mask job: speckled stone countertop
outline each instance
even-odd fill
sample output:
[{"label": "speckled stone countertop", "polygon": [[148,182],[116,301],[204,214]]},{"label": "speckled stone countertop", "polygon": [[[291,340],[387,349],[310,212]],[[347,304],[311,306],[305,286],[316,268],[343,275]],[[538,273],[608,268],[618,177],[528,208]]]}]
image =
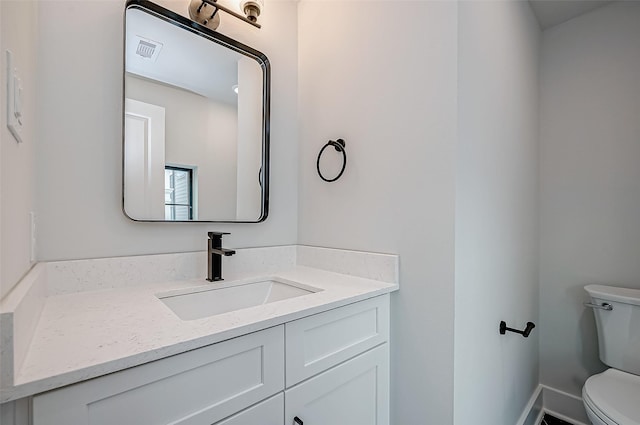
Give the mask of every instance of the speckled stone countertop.
[{"label": "speckled stone countertop", "polygon": [[[0,393],[0,402],[10,401],[149,362],[362,300],[398,290],[396,256],[297,246],[281,250],[279,259],[267,267],[230,267],[231,281],[242,281],[258,278],[279,278],[320,289],[315,293],[194,320],[182,320],[158,298],[157,294],[168,291],[216,285],[208,283],[201,278],[182,279],[134,285],[126,282],[115,285],[99,285],[100,289],[77,288],[70,292],[53,277],[28,345],[21,351],[16,348],[11,379],[5,378]],[[267,248],[253,249],[252,255],[271,255]],[[19,333],[25,325],[14,325],[13,332]],[[77,277],[79,268],[75,266],[72,276]],[[202,253],[198,253],[196,262],[201,262]],[[273,270],[283,265],[283,270]]]}]

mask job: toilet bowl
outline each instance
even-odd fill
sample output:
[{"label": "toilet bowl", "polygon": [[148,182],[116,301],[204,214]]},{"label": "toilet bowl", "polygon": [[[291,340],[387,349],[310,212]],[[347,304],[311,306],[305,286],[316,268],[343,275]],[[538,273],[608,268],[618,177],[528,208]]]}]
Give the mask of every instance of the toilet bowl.
[{"label": "toilet bowl", "polygon": [[604,372],[590,377],[586,382],[583,388],[582,394],[585,407],[588,416],[593,425],[640,425],[640,376],[635,375],[614,369],[609,369]]},{"label": "toilet bowl", "polygon": [[589,285],[585,287],[591,298],[591,302],[584,305],[594,309],[599,347],[599,355],[602,362],[612,368],[595,375],[587,379],[582,391],[584,405],[589,419],[593,425],[640,425],[640,290],[597,285]]}]

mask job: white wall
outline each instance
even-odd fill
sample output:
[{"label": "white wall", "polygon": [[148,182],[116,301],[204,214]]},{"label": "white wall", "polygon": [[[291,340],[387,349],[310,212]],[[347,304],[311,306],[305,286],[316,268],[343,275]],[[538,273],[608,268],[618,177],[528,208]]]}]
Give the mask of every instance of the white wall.
[{"label": "white wall", "polygon": [[[454,162],[456,136],[457,4],[452,2],[378,1],[337,1],[331,2],[303,1],[299,6],[300,166],[299,209],[299,243],[305,244],[400,254],[401,290],[392,297],[392,343],[391,348],[392,424],[451,424],[453,407],[453,302]],[[328,139],[345,138],[348,163],[344,176],[334,183],[324,183],[316,173],[316,155]],[[339,158],[336,151],[327,149],[328,161]]]},{"label": "white wall", "polygon": [[[2,217],[3,217],[2,209],[3,199],[2,195],[3,191],[3,183],[5,180],[2,175],[3,163],[3,146],[5,142],[5,138],[8,136],[6,132],[2,132],[0,135],[0,300],[9,290],[9,283],[2,283],[3,265],[4,262],[2,236],[4,234]],[[0,61],[0,128],[4,129],[6,124],[6,106],[3,100],[7,98],[6,86],[6,70],[5,72],[6,65],[5,63],[6,59]],[[0,3],[0,54],[2,54],[4,47],[3,39],[4,39],[2,28],[4,28],[3,19],[3,8]],[[11,288],[16,283],[12,281]],[[0,418],[3,413],[0,409]]]},{"label": "white wall", "polygon": [[541,383],[579,396],[586,377],[604,369],[598,358],[595,325],[592,312],[581,305],[588,298],[582,286],[593,283],[640,288],[640,119],[640,2],[616,2],[610,5],[546,31],[543,36],[541,78],[541,270],[540,274],[541,316]]},{"label": "white wall", "polygon": [[[535,317],[535,181],[535,36],[523,3],[371,2],[267,2],[261,31],[224,21],[221,31],[264,51],[273,63],[271,218],[259,225],[157,224],[131,222],[121,213],[122,54],[123,0],[77,1],[49,0],[39,3],[38,66],[38,136],[37,165],[38,259],[45,260],[197,250],[203,249],[207,229],[231,230],[230,247],[296,243],[395,253],[401,255],[401,291],[393,295],[392,414],[393,424],[454,423],[464,424],[466,415],[486,414],[497,423],[512,423],[535,385],[535,337],[540,333],[541,382],[577,395],[585,377],[600,370],[592,313],[582,308],[584,284],[595,282],[640,287],[640,225],[640,166],[639,40],[640,3],[619,2],[545,32],[542,45],[540,186],[540,323],[528,341],[513,335],[498,337],[497,326],[500,319],[519,326]],[[2,167],[2,287],[12,283],[28,268],[26,218],[32,204],[28,158],[6,148],[6,129],[2,126]],[[345,138],[349,163],[344,176],[332,185],[321,181],[315,171],[316,153],[329,138]],[[14,28],[8,6],[35,3],[1,1],[2,45],[10,43],[11,34],[36,33],[33,16]],[[8,186],[8,169],[15,166],[24,177]],[[454,407],[454,306],[456,310],[456,385]],[[35,44],[20,35],[26,56]],[[482,318],[467,313],[482,306]],[[19,207],[10,211],[6,205],[13,198]]]},{"label": "white wall", "polygon": [[[541,32],[528,2],[510,2],[464,1],[459,3],[458,44],[458,134],[456,173],[455,270],[455,424],[467,425],[515,424],[538,385],[538,206],[538,63]],[[502,319],[511,327],[523,329],[529,320],[537,325],[528,339],[510,332],[502,337],[497,330]]]},{"label": "white wall", "polygon": [[[31,235],[30,212],[34,211],[35,173],[33,165],[36,121],[36,41],[38,30],[38,18],[36,2],[3,0],[0,3],[0,52],[1,56],[0,107],[0,229],[1,238],[0,247],[0,299],[7,293],[31,267]],[[13,54],[13,67],[17,69],[22,82],[24,115],[23,143],[18,144],[7,128],[6,93],[6,57],[5,52],[8,48]]]},{"label": "white wall", "polygon": [[[253,46],[268,56],[275,71],[272,79],[271,150],[271,177],[270,216],[264,224],[137,223],[127,219],[121,211],[123,26],[124,0],[103,0],[84,2],[69,0],[48,0],[40,3],[39,48],[39,128],[37,162],[38,260],[50,260],[200,250],[206,247],[206,231],[215,229],[232,232],[224,244],[230,247],[262,246],[295,243],[297,228],[297,142],[296,138],[297,74],[296,3],[292,1],[270,1],[260,19],[263,25],[260,30],[225,16],[219,31]],[[185,13],[186,2],[161,1]]]},{"label": "white wall", "polygon": [[[127,97],[160,106],[165,108],[165,157],[162,164],[162,197],[159,201],[163,206],[164,215],[164,165],[183,165],[197,167],[197,185],[193,188],[197,200],[195,214],[198,219],[236,219],[237,187],[237,170],[238,118],[236,106],[220,102],[216,102],[209,98],[178,88],[128,75],[126,79]],[[254,171],[251,175],[257,182],[257,166]],[[253,217],[260,216],[258,211]]]},{"label": "white wall", "polygon": [[244,58],[238,61],[238,85],[239,89],[237,99],[237,189],[237,216],[239,220],[255,221],[261,214],[262,210],[261,206],[262,192],[259,176],[262,166],[262,148],[263,128],[262,124],[263,106],[263,71],[254,59]]}]

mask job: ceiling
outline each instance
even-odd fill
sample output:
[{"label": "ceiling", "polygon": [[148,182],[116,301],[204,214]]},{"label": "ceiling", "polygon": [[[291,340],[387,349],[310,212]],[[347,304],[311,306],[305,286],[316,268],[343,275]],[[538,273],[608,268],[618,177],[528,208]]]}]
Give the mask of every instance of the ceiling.
[{"label": "ceiling", "polygon": [[[126,71],[141,77],[184,89],[218,101],[234,105],[237,105],[237,96],[232,87],[238,84],[238,62],[246,58],[245,56],[202,37],[139,9],[131,8],[126,11]],[[151,57],[144,57],[138,54],[141,42],[153,47]],[[250,59],[255,64],[256,72],[263,73],[257,61]]]},{"label": "ceiling", "polygon": [[529,0],[532,8],[543,30],[549,28],[611,3],[615,0]]}]

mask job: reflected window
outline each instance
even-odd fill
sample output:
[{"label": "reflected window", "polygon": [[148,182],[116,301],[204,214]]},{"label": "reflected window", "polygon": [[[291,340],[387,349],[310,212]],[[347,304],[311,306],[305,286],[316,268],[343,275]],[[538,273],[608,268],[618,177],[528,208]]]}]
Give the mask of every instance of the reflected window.
[{"label": "reflected window", "polygon": [[172,166],[165,166],[165,220],[176,221],[185,221],[193,219],[193,170],[189,168],[184,168]]}]

